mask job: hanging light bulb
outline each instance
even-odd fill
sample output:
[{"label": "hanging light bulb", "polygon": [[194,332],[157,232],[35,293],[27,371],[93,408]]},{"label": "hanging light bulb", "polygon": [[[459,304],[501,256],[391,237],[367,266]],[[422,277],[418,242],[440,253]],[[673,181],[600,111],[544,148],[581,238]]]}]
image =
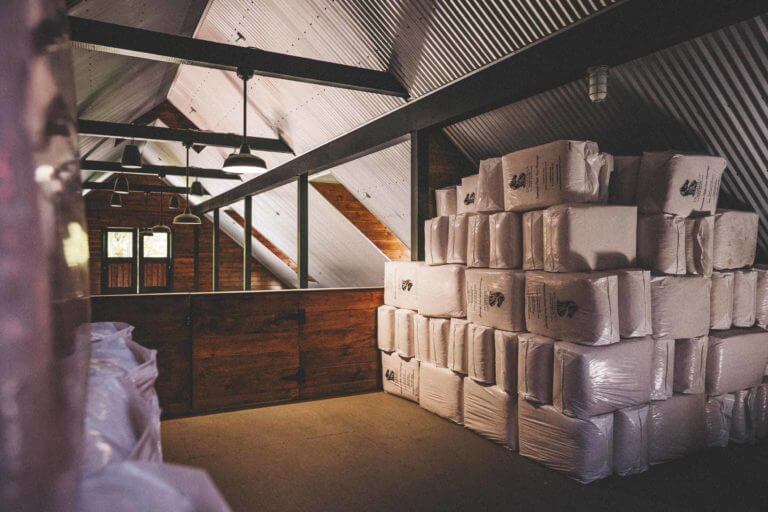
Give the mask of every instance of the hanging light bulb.
[{"label": "hanging light bulb", "polygon": [[254,174],[261,174],[265,172],[266,168],[266,164],[264,160],[255,155],[251,154],[250,149],[247,143],[247,82],[253,75],[253,71],[238,69],[238,75],[243,81],[243,142],[237,152],[234,152],[227,157],[223,166],[223,170],[231,173]]},{"label": "hanging light bulb", "polygon": [[189,204],[189,194],[190,190],[189,177],[189,154],[190,144],[185,143],[186,153],[186,207],[183,213],[176,216],[173,221],[174,224],[185,225],[197,225],[201,224],[201,219],[190,211]]},{"label": "hanging light bulb", "polygon": [[133,144],[127,144],[124,148],[121,161],[121,167],[129,169],[137,169],[142,167],[141,157],[138,146],[132,143]]},{"label": "hanging light bulb", "polygon": [[129,189],[129,184],[127,179],[125,175],[121,174],[116,178],[113,189],[113,193],[118,194],[129,194],[130,190]]},{"label": "hanging light bulb", "polygon": [[110,207],[117,208],[123,207],[122,206],[122,202],[121,195],[113,192],[111,195],[110,202]]},{"label": "hanging light bulb", "polygon": [[588,92],[590,100],[594,103],[601,103],[605,101],[607,97],[608,77],[609,70],[608,66],[602,65],[600,66],[588,67]]},{"label": "hanging light bulb", "polygon": [[178,196],[176,195],[172,195],[169,204],[169,209],[172,210],[178,210],[179,208],[179,203]]},{"label": "hanging light bulb", "polygon": [[200,182],[196,179],[193,183],[190,190],[190,194],[200,196],[207,195],[206,191]]}]

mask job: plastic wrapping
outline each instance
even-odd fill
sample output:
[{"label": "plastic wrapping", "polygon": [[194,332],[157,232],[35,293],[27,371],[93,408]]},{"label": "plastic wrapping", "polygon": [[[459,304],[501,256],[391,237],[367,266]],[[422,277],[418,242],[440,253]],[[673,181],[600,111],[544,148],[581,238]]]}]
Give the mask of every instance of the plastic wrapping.
[{"label": "plastic wrapping", "polygon": [[756,294],[756,321],[758,325],[764,328],[768,327],[768,267],[760,265],[755,269],[757,273]]},{"label": "plastic wrapping", "polygon": [[666,400],[651,402],[649,414],[649,462],[653,464],[662,463],[685,456],[700,450],[706,446],[705,395],[676,394]]},{"label": "plastic wrapping", "polygon": [[750,388],[733,393],[734,401],[733,409],[731,417],[730,433],[729,440],[733,443],[740,444],[753,443],[755,440],[754,426],[752,416],[754,411],[755,399],[755,395]]},{"label": "plastic wrapping", "polygon": [[464,377],[446,368],[439,368],[428,364],[420,366],[419,397],[419,404],[424,409],[459,424],[463,424],[463,391]]},{"label": "plastic wrapping", "polygon": [[526,276],[526,326],[529,331],[560,340],[593,345],[605,345],[618,342],[620,338],[618,307],[618,278],[614,275],[577,273],[571,274],[560,274],[541,272],[528,272]]},{"label": "plastic wrapping", "polygon": [[552,469],[560,471],[582,483],[589,483],[609,476],[613,470],[613,413],[586,419],[573,418],[563,415],[550,406],[538,406],[519,400],[519,450],[521,455],[537,461]]},{"label": "plastic wrapping", "polygon": [[449,220],[449,216],[440,216],[425,221],[424,232],[425,230],[425,262],[429,265],[441,265],[447,263]]},{"label": "plastic wrapping", "polygon": [[394,352],[396,348],[395,339],[395,316],[397,308],[387,305],[383,305],[377,308],[377,345],[380,350],[387,352]]},{"label": "plastic wrapping", "polygon": [[768,435],[768,384],[765,383],[753,389],[754,395],[752,420],[753,420],[755,439],[765,439]]},{"label": "plastic wrapping", "polygon": [[544,245],[543,222],[543,216],[544,210],[535,210],[523,214],[522,219],[523,249],[523,269],[528,270],[542,270],[544,267]]},{"label": "plastic wrapping", "polygon": [[468,320],[474,323],[508,331],[525,331],[525,272],[518,270],[484,269],[467,269],[466,274],[466,286],[467,316]]},{"label": "plastic wrapping", "polygon": [[478,173],[477,174],[462,178],[462,182],[457,188],[457,214],[470,213],[476,212],[476,200],[477,184],[479,177]]},{"label": "plastic wrapping", "polygon": [[[155,382],[158,376],[157,359],[157,351],[144,347],[132,340],[133,325],[118,322],[90,323],[92,345],[91,350],[91,360],[105,360],[110,361],[126,371],[128,376],[145,399],[156,400],[157,396],[154,387]],[[103,326],[110,324],[115,330],[111,335],[106,335]]]},{"label": "plastic wrapping", "polygon": [[495,380],[496,384],[502,391],[517,396],[518,374],[518,334],[496,329],[494,333],[495,345]]},{"label": "plastic wrapping", "polygon": [[758,272],[751,269],[749,270],[738,270],[734,271],[733,289],[733,304],[732,323],[734,327],[752,327],[755,323],[756,299],[756,293]]},{"label": "plastic wrapping", "polygon": [[597,202],[601,204],[608,204],[610,191],[610,183],[615,166],[614,156],[608,153],[599,153],[599,174],[598,178],[599,184],[599,189]]},{"label": "plastic wrapping", "polygon": [[404,358],[409,358],[414,357],[416,352],[414,328],[414,318],[416,314],[413,311],[405,309],[398,309],[395,313],[395,345],[397,353]]},{"label": "plastic wrapping", "polygon": [[466,261],[468,267],[488,267],[490,258],[489,219],[487,214],[477,214],[471,216],[468,220],[467,249],[467,257]]},{"label": "plastic wrapping", "polygon": [[722,270],[737,269],[752,266],[755,260],[759,217],[756,213],[731,210],[718,210],[715,215],[714,234],[714,250],[713,265],[715,269]]},{"label": "plastic wrapping", "polygon": [[551,338],[529,333],[521,333],[518,337],[518,395],[526,401],[542,404],[552,404],[553,367],[555,340]]},{"label": "plastic wrapping", "polygon": [[464,379],[464,425],[480,435],[513,451],[517,449],[518,443],[518,407],[516,394],[506,392],[497,386],[480,384],[470,379]]},{"label": "plastic wrapping", "polygon": [[639,339],[630,340],[604,347],[585,346],[566,342],[556,342],[554,350],[553,396],[553,406],[565,415],[583,418],[609,413],[627,407],[643,404],[650,401],[651,379],[651,371],[654,347],[652,339],[648,337]]},{"label": "plastic wrapping", "polygon": [[507,154],[502,157],[502,169],[504,181],[504,205],[506,211],[523,211],[543,208],[562,203],[591,202],[597,201],[599,194],[599,177],[601,161],[597,144],[593,142],[561,140]]},{"label": "plastic wrapping", "polygon": [[522,231],[521,214],[514,212],[499,212],[489,216],[489,239],[490,247],[489,268],[512,269],[520,269],[522,265],[523,254],[522,241]]},{"label": "plastic wrapping", "polygon": [[462,319],[452,318],[450,322],[448,344],[448,368],[456,372],[466,374],[468,365],[467,342],[469,326],[469,321]]},{"label": "plastic wrapping", "polygon": [[613,456],[614,472],[622,476],[627,476],[641,473],[649,469],[648,444],[649,422],[648,424],[649,404],[621,409],[614,413],[613,424]]},{"label": "plastic wrapping", "polygon": [[638,215],[637,236],[637,261],[640,266],[658,273],[677,275],[687,274],[686,260],[686,226],[685,219],[677,216],[662,214]]},{"label": "plastic wrapping", "polygon": [[730,394],[714,396],[708,397],[706,402],[705,409],[706,445],[709,447],[726,447],[729,441],[730,433],[731,418],[734,405],[734,395]]},{"label": "plastic wrapping", "polygon": [[687,339],[679,339],[675,341],[674,384],[674,393],[697,394],[705,393],[705,381],[707,360],[708,342],[708,336],[702,336],[697,338]]},{"label": "plastic wrapping", "polygon": [[494,329],[470,323],[467,330],[467,375],[474,380],[486,384],[495,384],[495,350]]},{"label": "plastic wrapping", "polygon": [[621,338],[631,338],[647,336],[652,333],[651,283],[651,272],[639,269],[622,269],[611,273],[617,276],[618,286],[619,328]]},{"label": "plastic wrapping", "polygon": [[611,176],[609,191],[609,203],[619,205],[636,205],[637,201],[636,196],[638,172],[640,164],[640,156],[614,156],[614,170]]},{"label": "plastic wrapping", "polygon": [[710,297],[711,279],[706,277],[656,276],[651,278],[653,336],[671,338],[675,339],[700,337],[708,333],[710,321]]},{"label": "plastic wrapping", "polygon": [[389,261],[385,263],[384,288],[384,303],[395,307],[414,310],[418,309],[418,287],[417,283],[419,271],[421,267],[425,266],[423,262]]},{"label": "plastic wrapping", "polygon": [[453,215],[449,216],[449,230],[448,239],[447,262],[453,264],[460,264],[465,265],[467,261],[468,225],[470,215],[464,214],[459,215]]},{"label": "plastic wrapping", "polygon": [[768,332],[758,328],[738,329],[722,331],[714,331],[710,333],[707,359],[706,378],[706,392],[710,395],[717,395],[734,392],[760,385],[768,362]]},{"label": "plastic wrapping", "polygon": [[389,354],[385,352],[381,352],[382,364],[382,377],[383,390],[387,393],[402,397],[415,402],[419,402],[419,362],[414,357],[408,360],[404,359],[395,353]]},{"label": "plastic wrapping", "polygon": [[552,272],[573,272],[624,268],[634,266],[636,262],[636,237],[637,215],[636,206],[609,206],[585,204],[564,204],[551,207],[544,211],[543,218],[544,246],[544,270]]},{"label": "plastic wrapping", "polygon": [[734,279],[734,274],[731,272],[713,272],[711,277],[710,312],[710,329],[719,330],[730,329],[733,323]]},{"label": "plastic wrapping", "polygon": [[461,318],[466,316],[465,291],[465,276],[464,267],[459,265],[428,266],[424,265],[419,268],[419,280],[421,284],[416,303],[419,314],[432,317],[454,317]]},{"label": "plastic wrapping", "polygon": [[710,276],[713,270],[714,242],[714,216],[687,218],[685,224],[686,237],[685,242],[686,268],[688,274]]},{"label": "plastic wrapping", "polygon": [[638,206],[643,213],[666,213],[686,217],[694,213],[714,213],[717,203],[721,177],[726,165],[725,159],[715,156],[679,154],[673,151],[643,153],[638,174]]},{"label": "plastic wrapping", "polygon": [[476,189],[476,211],[481,212],[495,212],[504,210],[503,176],[502,171],[501,158],[489,158],[479,162],[479,171]]},{"label": "plastic wrapping", "polygon": [[429,341],[430,363],[440,367],[448,367],[449,338],[450,336],[450,320],[439,318],[429,318]]},{"label": "plastic wrapping", "polygon": [[455,215],[457,206],[457,186],[451,186],[435,190],[436,212],[437,216],[442,216]]},{"label": "plastic wrapping", "polygon": [[422,315],[416,314],[414,316],[414,337],[415,357],[422,363],[432,363],[430,335],[430,319]]},{"label": "plastic wrapping", "polygon": [[654,350],[652,363],[651,382],[651,400],[665,400],[673,395],[674,379],[675,340],[662,338],[653,338]]}]

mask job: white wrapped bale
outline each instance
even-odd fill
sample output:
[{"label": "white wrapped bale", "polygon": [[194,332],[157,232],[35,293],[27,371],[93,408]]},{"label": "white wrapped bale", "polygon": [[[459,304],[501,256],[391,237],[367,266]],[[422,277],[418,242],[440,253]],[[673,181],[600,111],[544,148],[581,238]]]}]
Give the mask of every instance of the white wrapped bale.
[{"label": "white wrapped bale", "polygon": [[721,177],[726,165],[725,159],[716,156],[694,155],[684,155],[672,151],[643,153],[638,174],[638,206],[643,213],[666,213],[686,217],[694,213],[714,213],[717,203]]},{"label": "white wrapped bale", "polygon": [[419,269],[418,277],[420,284],[416,304],[419,314],[432,317],[455,317],[460,318],[466,316],[465,293],[465,282],[464,267],[459,265],[452,265],[430,266],[422,265]]},{"label": "white wrapped bale", "polygon": [[686,264],[685,219],[677,216],[662,214],[653,214],[651,215],[639,215],[637,229],[637,260],[639,265],[655,272],[666,274],[681,275],[687,272]]},{"label": "white wrapped bale", "polygon": [[462,319],[452,318],[450,322],[448,344],[448,368],[458,373],[467,374],[468,359],[467,344],[470,323],[466,320]]},{"label": "white wrapped bale", "polygon": [[489,223],[488,215],[484,214],[477,214],[471,216],[468,220],[467,247],[467,252],[466,263],[468,267],[488,267],[490,256]]},{"label": "white wrapped bale", "polygon": [[416,351],[414,329],[414,318],[416,314],[413,311],[405,309],[398,309],[395,313],[395,340],[396,350],[399,355],[405,358],[410,358],[415,356]]},{"label": "white wrapped bale", "polygon": [[457,206],[457,186],[451,186],[435,190],[436,208],[436,212],[437,216],[442,216],[455,215]]},{"label": "white wrapped bale", "polygon": [[402,397],[415,402],[419,402],[419,362],[414,358],[408,360],[404,359],[395,353],[389,354],[381,351],[383,379],[382,377],[383,389],[387,393]]},{"label": "white wrapped bale", "polygon": [[611,177],[609,189],[609,204],[624,205],[637,205],[637,200],[636,196],[638,172],[641,158],[638,156],[614,156],[614,170]]},{"label": "white wrapped bale", "polygon": [[514,212],[499,212],[489,216],[489,239],[490,247],[489,268],[514,269],[522,268],[522,233],[521,214]]},{"label": "white wrapped bale", "polygon": [[414,316],[414,336],[415,356],[421,363],[432,363],[432,360],[430,346],[430,319],[422,315],[416,314]]},{"label": "white wrapped bale", "polygon": [[673,395],[674,381],[675,340],[662,338],[653,338],[654,350],[652,365],[651,394],[651,400],[665,400]]},{"label": "white wrapped bale", "polygon": [[517,270],[485,269],[469,269],[465,272],[466,278],[466,286],[467,316],[468,320],[474,323],[508,331],[525,331],[525,272]]},{"label": "white wrapped bale", "polygon": [[731,420],[729,441],[736,444],[754,443],[755,439],[754,425],[752,418],[754,407],[755,396],[751,389],[746,389],[733,393],[734,403]]},{"label": "white wrapped bale", "polygon": [[497,386],[504,392],[517,396],[518,374],[518,349],[519,347],[517,334],[501,330],[494,331],[495,345],[495,381]]},{"label": "white wrapped bale", "polygon": [[425,221],[424,232],[425,230],[425,262],[429,265],[441,265],[447,263],[448,242],[449,234],[449,217],[445,216],[440,216]]},{"label": "white wrapped bale", "polygon": [[401,308],[414,310],[418,309],[418,287],[417,283],[418,279],[419,269],[424,266],[424,262],[412,262],[390,261],[385,263],[384,292],[384,300],[385,304]]},{"label": "white wrapped bale", "polygon": [[506,211],[523,211],[543,208],[562,203],[593,202],[599,198],[599,176],[601,164],[597,144],[592,142],[560,140],[539,146],[513,152],[502,157],[502,167],[504,182],[504,205]]},{"label": "white wrapped bale", "polygon": [[585,346],[566,342],[555,342],[553,390],[553,404],[556,409],[568,416],[583,418],[609,413],[623,408],[644,404],[650,401],[651,379],[651,371],[654,347],[652,339],[648,338],[630,340],[604,347]]},{"label": "white wrapped bale", "polygon": [[599,189],[597,202],[601,204],[609,204],[610,184],[615,166],[615,161],[614,156],[608,153],[599,153],[598,157],[599,167],[599,174],[598,178],[599,184]]},{"label": "white wrapped bale", "polygon": [[563,472],[568,476],[582,483],[589,483],[609,476],[613,470],[613,413],[586,419],[573,418],[563,415],[550,406],[538,406],[519,400],[519,450],[521,455],[537,461],[552,469]]},{"label": "white wrapped bale", "polygon": [[450,332],[450,320],[441,318],[429,318],[429,344],[430,362],[438,367],[448,367],[448,359]]},{"label": "white wrapped bale", "polygon": [[651,271],[636,269],[622,269],[614,272],[618,280],[618,296],[620,337],[625,338],[643,337],[652,333],[651,283]]},{"label": "white wrapped bale", "polygon": [[761,265],[756,268],[757,273],[756,294],[756,321],[759,326],[764,328],[768,327],[768,268]]},{"label": "white wrapped bale", "polygon": [[734,327],[752,327],[755,323],[756,297],[757,279],[758,275],[757,271],[751,269],[749,270],[738,270],[734,271],[733,291],[733,305],[732,322]]},{"label": "white wrapped bale", "polygon": [[584,273],[560,274],[541,272],[528,272],[526,276],[526,326],[529,331],[560,340],[593,345],[605,345],[618,342],[620,338],[618,307],[618,281],[616,275],[588,274]]},{"label": "white wrapped bale", "polygon": [[462,376],[446,368],[439,368],[429,364],[425,364],[420,366],[419,395],[419,405],[426,410],[459,424],[463,424],[463,384],[464,380]]},{"label": "white wrapped bale", "polygon": [[737,269],[752,266],[755,258],[759,217],[756,213],[731,210],[718,210],[715,215],[714,234],[714,250],[713,265],[715,269],[722,270]]},{"label": "white wrapped bale", "polygon": [[666,400],[651,402],[649,414],[649,461],[651,465],[670,461],[691,454],[704,448],[706,444],[705,395],[701,394],[697,395],[676,394]]},{"label": "white wrapped bale", "polygon": [[454,215],[449,216],[449,228],[448,239],[447,262],[453,264],[459,264],[466,265],[467,259],[468,227],[470,215],[464,214]]},{"label": "white wrapped bale", "polygon": [[464,426],[474,431],[480,435],[513,451],[517,449],[518,441],[518,407],[516,394],[505,392],[497,386],[480,384],[470,379],[464,379]]},{"label": "white wrapped bale", "polygon": [[714,240],[714,216],[687,218],[685,224],[686,237],[685,242],[686,268],[688,274],[710,276],[713,270]]},{"label": "white wrapped bale", "polygon": [[734,404],[734,395],[730,394],[721,395],[708,397],[705,407],[705,420],[707,443],[707,447],[726,447],[729,441],[731,420]]},{"label": "white wrapped bale", "polygon": [[481,212],[496,212],[504,210],[504,194],[501,158],[489,158],[479,162],[479,172],[477,181],[476,198],[476,211]]},{"label": "white wrapped bale", "polygon": [[706,381],[706,392],[710,395],[718,395],[737,391],[757,386],[761,383],[768,361],[768,332],[758,328],[736,329],[724,331],[714,331],[710,333],[707,358]]},{"label": "white wrapped bale", "polygon": [[467,375],[473,380],[486,384],[495,384],[495,352],[494,329],[470,323],[467,329]]},{"label": "white wrapped bale", "polygon": [[381,305],[377,310],[377,345],[380,350],[387,352],[392,352],[396,350],[395,335],[395,316],[397,308],[386,305]]},{"label": "white wrapped bale", "polygon": [[457,214],[472,213],[476,212],[476,201],[477,183],[480,176],[476,174],[462,178],[462,182],[457,188]]},{"label": "white wrapped bale", "polygon": [[698,337],[707,334],[710,322],[710,296],[711,280],[705,277],[663,276],[656,276],[651,278],[653,336],[677,339]]},{"label": "white wrapped bale", "polygon": [[624,476],[639,474],[649,469],[648,452],[648,426],[649,404],[621,409],[614,413],[613,426],[613,461],[615,473]]},{"label": "white wrapped bale", "polygon": [[544,267],[544,247],[543,216],[544,210],[535,210],[523,214],[522,219],[523,247],[523,269],[528,270],[542,270]]},{"label": "white wrapped bale", "polygon": [[711,279],[710,314],[710,329],[719,330],[730,329],[733,323],[734,282],[734,276],[733,272],[713,272]]},{"label": "white wrapped bale", "polygon": [[555,339],[528,333],[523,333],[518,336],[519,351],[518,356],[518,395],[526,401],[542,404],[552,404],[553,367]]},{"label": "white wrapped bale", "polygon": [[700,394],[705,392],[705,381],[707,360],[708,342],[708,336],[702,336],[697,338],[687,339],[679,339],[675,341],[674,384],[674,392],[688,394]]},{"label": "white wrapped bale", "polygon": [[574,272],[632,267],[636,261],[636,233],[637,219],[636,208],[631,206],[611,206],[580,204],[564,204],[551,207],[545,210],[543,216],[544,244],[544,270],[552,272]]},{"label": "white wrapped bale", "polygon": [[756,439],[765,439],[768,435],[768,384],[764,383],[757,387],[753,388],[755,395],[753,406],[753,410],[754,412],[752,416],[754,426],[754,430]]}]

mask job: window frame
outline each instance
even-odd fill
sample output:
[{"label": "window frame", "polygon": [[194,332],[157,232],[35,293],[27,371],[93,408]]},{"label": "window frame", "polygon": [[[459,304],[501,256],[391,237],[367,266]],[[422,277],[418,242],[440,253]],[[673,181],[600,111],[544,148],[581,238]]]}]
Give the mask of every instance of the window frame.
[{"label": "window frame", "polygon": [[[144,257],[144,238],[148,236],[154,236],[149,234],[140,234],[138,237],[138,251],[136,255],[138,262],[139,271],[138,276],[138,285],[139,293],[160,293],[173,291],[173,231],[169,228],[163,231],[167,233],[167,256],[162,258],[150,257]],[[166,286],[156,287],[143,286],[145,274],[145,263],[165,263],[166,267]]]},{"label": "window frame", "polygon": [[[137,243],[137,230],[133,228],[107,227],[102,229],[101,266],[101,294],[130,294],[137,293]],[[119,258],[115,257],[109,257],[108,244],[108,234],[111,232],[128,232],[132,234],[132,244],[133,256],[128,258],[124,257]],[[110,264],[119,264],[122,263],[131,263],[131,280],[132,286],[128,287],[109,287],[109,270]]]}]

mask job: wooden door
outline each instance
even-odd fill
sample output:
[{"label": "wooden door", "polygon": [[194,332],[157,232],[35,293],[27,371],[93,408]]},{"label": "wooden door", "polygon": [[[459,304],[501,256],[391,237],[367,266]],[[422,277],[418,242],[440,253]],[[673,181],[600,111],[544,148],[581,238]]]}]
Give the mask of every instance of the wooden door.
[{"label": "wooden door", "polygon": [[101,280],[101,288],[102,294],[118,294],[137,293],[137,268],[136,264],[137,246],[136,231],[131,228],[107,228],[102,231]]}]

